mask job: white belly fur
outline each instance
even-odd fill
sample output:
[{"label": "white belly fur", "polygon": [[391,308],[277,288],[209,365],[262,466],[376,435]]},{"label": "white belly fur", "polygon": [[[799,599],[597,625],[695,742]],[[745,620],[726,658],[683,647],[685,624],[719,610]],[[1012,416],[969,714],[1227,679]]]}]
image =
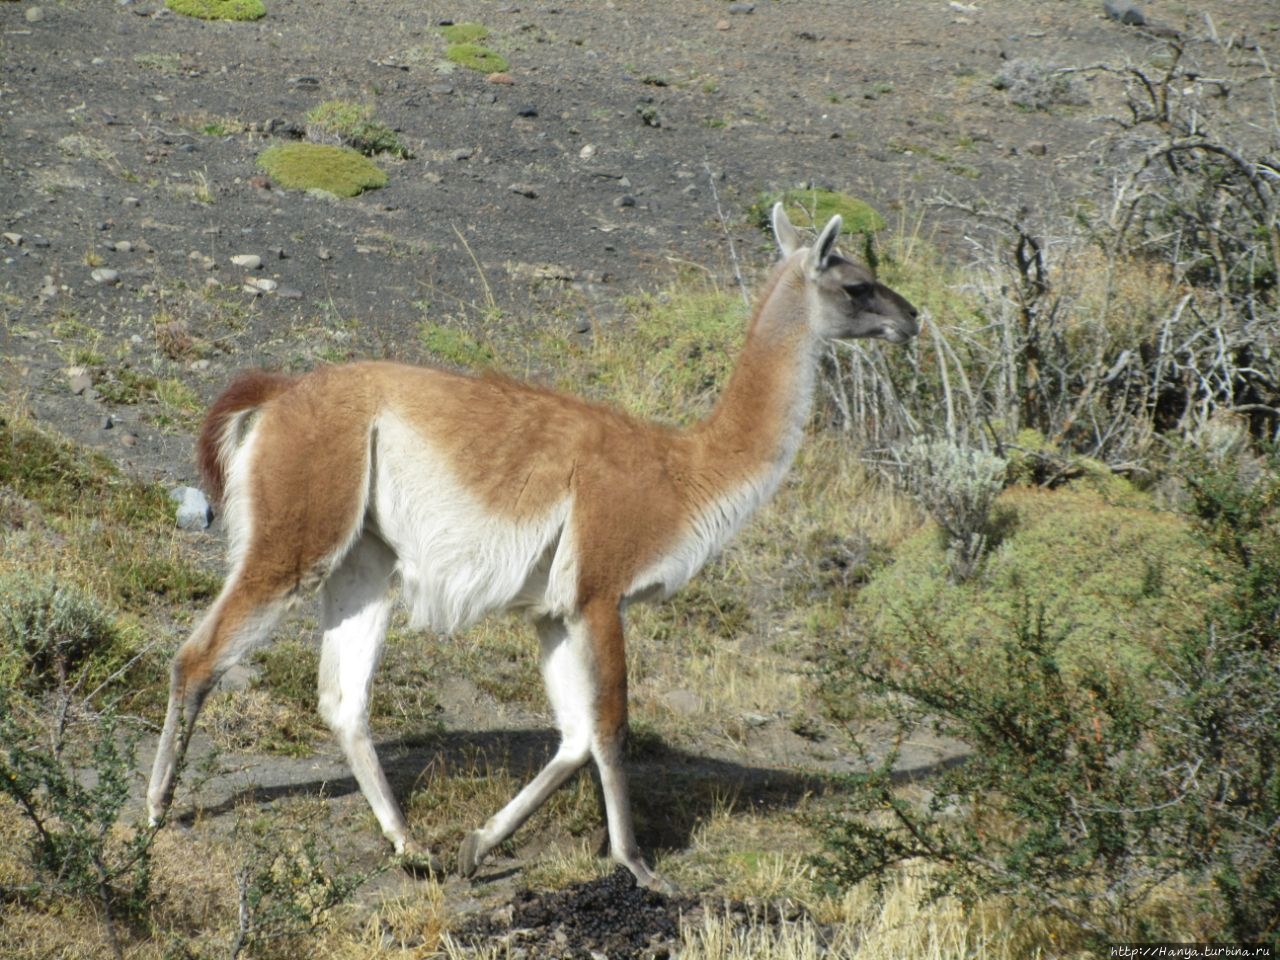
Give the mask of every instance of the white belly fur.
[{"label": "white belly fur", "polygon": [[399,556],[399,573],[412,627],[449,633],[464,628],[493,610],[522,609],[535,616],[564,616],[575,607],[577,574],[571,539],[565,532],[571,504],[568,495],[541,517],[519,522],[494,515],[470,493],[420,434],[394,416],[384,414],[377,423],[371,505],[378,532]]}]

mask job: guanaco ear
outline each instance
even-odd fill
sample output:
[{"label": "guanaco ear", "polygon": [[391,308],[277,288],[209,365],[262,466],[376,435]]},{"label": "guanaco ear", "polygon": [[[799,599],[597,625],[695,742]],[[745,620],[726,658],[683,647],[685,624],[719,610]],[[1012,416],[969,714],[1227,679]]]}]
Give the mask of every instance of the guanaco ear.
[{"label": "guanaco ear", "polygon": [[787,216],[782,202],[776,202],[772,210],[772,223],[775,237],[783,257],[787,257],[802,245],[798,233]]},{"label": "guanaco ear", "polygon": [[810,275],[815,275],[825,269],[829,260],[842,227],[842,219],[840,215],[833,215],[810,250],[806,262],[806,267]]}]

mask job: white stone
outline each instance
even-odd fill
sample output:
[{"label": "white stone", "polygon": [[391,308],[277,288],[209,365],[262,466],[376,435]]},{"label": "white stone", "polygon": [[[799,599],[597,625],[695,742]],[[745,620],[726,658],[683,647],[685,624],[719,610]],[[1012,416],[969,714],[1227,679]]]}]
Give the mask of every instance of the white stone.
[{"label": "white stone", "polygon": [[255,254],[241,254],[230,257],[233,265],[250,270],[255,270],[260,268],[262,264],[261,257]]}]

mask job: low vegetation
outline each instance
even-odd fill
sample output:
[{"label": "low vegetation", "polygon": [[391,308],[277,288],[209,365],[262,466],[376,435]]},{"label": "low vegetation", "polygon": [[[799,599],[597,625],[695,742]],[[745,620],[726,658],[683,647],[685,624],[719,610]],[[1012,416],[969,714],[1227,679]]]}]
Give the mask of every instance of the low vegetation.
[{"label": "low vegetation", "polygon": [[375,189],[387,185],[387,174],[360,152],[349,147],[303,142],[271,146],[258,157],[258,164],[281,188],[305,190],[316,189],[342,197],[353,197],[369,189]]},{"label": "low vegetation", "polygon": [[166,0],[166,6],[174,12],[199,19],[214,20],[249,21],[260,19],[266,15],[266,6],[259,0]]}]

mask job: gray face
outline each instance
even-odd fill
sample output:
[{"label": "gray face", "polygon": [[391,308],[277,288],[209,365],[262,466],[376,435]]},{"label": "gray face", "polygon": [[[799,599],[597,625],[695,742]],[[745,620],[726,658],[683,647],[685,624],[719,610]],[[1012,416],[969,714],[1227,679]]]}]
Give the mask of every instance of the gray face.
[{"label": "gray face", "polygon": [[822,334],[832,339],[879,338],[901,344],[918,333],[918,309],[895,291],[879,282],[867,268],[846,259],[838,253],[832,252],[820,264],[817,280],[824,302]]}]

